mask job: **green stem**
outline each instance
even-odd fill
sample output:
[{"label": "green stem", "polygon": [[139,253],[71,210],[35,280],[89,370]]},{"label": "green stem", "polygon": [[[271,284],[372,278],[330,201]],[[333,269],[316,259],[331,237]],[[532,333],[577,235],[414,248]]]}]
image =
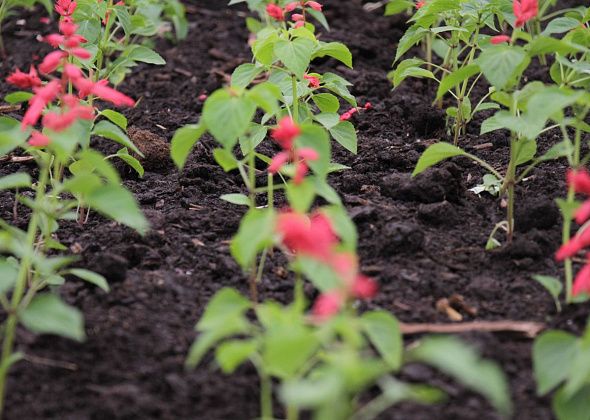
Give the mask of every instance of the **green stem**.
[{"label": "green stem", "polygon": [[293,118],[296,124],[300,123],[299,122],[299,109],[297,87],[297,79],[295,75],[292,75],[292,87],[293,97],[292,104],[293,114]]},{"label": "green stem", "polygon": [[261,402],[260,400],[261,408],[261,420],[273,420],[274,416],[273,414],[272,397],[272,382],[270,377],[264,373],[261,373],[260,376],[261,385],[260,389],[261,395],[260,394]]},{"label": "green stem", "polygon": [[[249,193],[250,209],[256,209],[256,179],[255,156],[254,149],[250,140],[250,149],[248,155],[248,166],[249,188]],[[249,283],[251,301],[256,304],[258,300],[257,279],[258,275],[257,258],[255,257],[250,268]]]},{"label": "green stem", "polygon": [[298,420],[299,418],[299,411],[296,407],[290,406],[288,406],[287,409],[287,420]]},{"label": "green stem", "polygon": [[516,166],[515,162],[517,154],[517,140],[511,140],[511,156],[504,184],[506,188],[508,197],[507,212],[507,217],[508,233],[507,231],[508,242],[512,242],[514,231],[514,209],[515,195],[516,173]]},{"label": "green stem", "polygon": [[[29,222],[26,239],[27,250],[21,258],[19,270],[11,301],[11,309],[6,322],[6,327],[3,339],[1,360],[0,361],[0,366],[5,366],[12,355],[13,351],[15,334],[18,321],[18,316],[17,312],[27,288],[27,283],[31,270],[35,243],[39,227],[41,216],[39,210],[45,197],[45,192],[49,177],[49,165],[43,160],[40,165],[40,176],[36,191],[35,205]],[[8,368],[0,369],[0,417],[3,411],[6,390],[5,390]]]},{"label": "green stem", "polygon": [[0,0],[1,1],[0,8],[0,55],[2,58],[6,58],[6,53],[4,41],[2,33],[2,24],[4,20],[7,10],[7,6],[8,0]]}]

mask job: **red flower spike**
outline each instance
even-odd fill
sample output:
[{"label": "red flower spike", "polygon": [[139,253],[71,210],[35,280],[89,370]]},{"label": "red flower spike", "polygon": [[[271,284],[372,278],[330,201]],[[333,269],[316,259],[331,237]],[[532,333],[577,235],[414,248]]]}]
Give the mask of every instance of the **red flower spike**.
[{"label": "red flower spike", "polygon": [[538,12],[538,0],[513,0],[513,12],[516,18],[515,25],[516,28],[520,28],[527,22],[531,20],[537,16]]},{"label": "red flower spike", "polygon": [[70,50],[70,53],[76,57],[80,59],[85,60],[89,59],[92,57],[91,53],[87,50],[83,48],[77,47],[79,48],[74,48]]},{"label": "red flower spike", "polygon": [[568,185],[573,187],[576,192],[585,194],[590,196],[590,173],[585,169],[574,170],[570,169],[567,173],[567,181]]},{"label": "red flower spike", "polygon": [[509,42],[511,40],[510,36],[506,35],[498,35],[491,37],[490,41],[492,43],[490,44],[496,45]]},{"label": "red flower spike", "polygon": [[415,6],[417,8],[415,9],[420,9],[426,5],[426,1],[422,0],[420,1],[418,1]]},{"label": "red flower spike", "polygon": [[581,294],[590,294],[590,253],[587,257],[587,263],[578,273],[575,278],[573,286],[572,291],[573,296],[577,296]]},{"label": "red flower spike", "polygon": [[63,35],[57,34],[49,34],[43,38],[43,41],[55,48],[57,48],[64,42],[65,38]]},{"label": "red flower spike", "polygon": [[62,16],[67,17],[71,16],[74,12],[77,6],[77,5],[76,1],[70,0],[58,0],[55,5],[55,8],[56,12]]},{"label": "red flower spike", "polygon": [[586,221],[590,219],[590,200],[587,200],[576,210],[575,215],[575,220],[578,225],[583,225]]},{"label": "red flower spike", "polygon": [[272,174],[278,173],[283,166],[288,162],[290,157],[288,152],[281,152],[276,155],[273,158],[268,168],[268,171]]},{"label": "red flower spike", "polygon": [[282,8],[277,5],[273,3],[271,3],[267,5],[266,10],[267,14],[271,17],[278,21],[284,21],[284,12]]},{"label": "red flower spike", "polygon": [[590,245],[590,229],[586,229],[569,240],[565,245],[564,243],[557,252],[555,257],[557,261],[562,261],[566,259],[571,258],[584,248]]},{"label": "red flower spike", "polygon": [[291,18],[294,22],[303,21],[305,20],[305,17],[301,14],[293,14],[291,17]]},{"label": "red flower spike", "polygon": [[376,282],[372,279],[363,275],[358,275],[355,280],[352,287],[352,292],[355,297],[362,299],[369,299],[373,298],[376,294],[378,290],[378,286]]},{"label": "red flower spike", "polygon": [[62,59],[67,56],[67,53],[60,51],[54,51],[45,56],[42,62],[39,66],[40,71],[45,74],[49,74],[53,72],[58,68],[61,63]]},{"label": "red flower spike", "polygon": [[287,150],[291,150],[293,147],[293,143],[296,137],[297,137],[301,134],[301,130],[299,126],[294,122],[292,118],[287,116],[280,120],[277,128],[273,129],[271,136],[283,149]]},{"label": "red flower spike", "polygon": [[320,80],[319,78],[315,76],[311,76],[306,74],[303,78],[309,81],[309,86],[312,88],[316,89],[320,87]]},{"label": "red flower spike", "polygon": [[294,28],[300,28],[304,26],[305,24],[305,22],[303,21],[299,21],[295,23]]},{"label": "red flower spike", "polygon": [[325,322],[340,312],[345,302],[344,296],[338,291],[332,291],[321,294],[315,301],[312,311],[313,317],[316,322]]},{"label": "red flower spike", "polygon": [[78,29],[78,25],[77,25],[70,19],[62,19],[59,24],[59,31],[66,37],[70,37],[74,35]]},{"label": "red flower spike", "polygon": [[98,82],[94,84],[93,88],[91,93],[103,100],[110,102],[117,106],[127,106],[132,107],[136,104],[134,100],[128,96],[114,89],[107,86],[103,83]]},{"label": "red flower spike", "polygon": [[285,12],[289,13],[300,7],[300,3],[295,1],[287,4],[284,9]]},{"label": "red flower spike", "polygon": [[34,126],[38,121],[45,107],[55,99],[61,90],[61,86],[59,80],[53,80],[42,87],[40,87],[35,89],[35,95],[29,102],[29,106],[25,114],[21,123],[21,126],[23,130],[30,126]]},{"label": "red flower spike", "polygon": [[20,88],[30,88],[37,87],[43,85],[34,67],[31,68],[28,74],[22,72],[18,69],[14,72],[6,79],[8,83],[12,84]]},{"label": "red flower spike", "polygon": [[319,3],[315,1],[307,1],[305,4],[305,6],[309,7],[316,11],[321,12],[322,10],[322,5]]},{"label": "red flower spike", "polygon": [[30,146],[37,147],[44,147],[50,144],[50,140],[49,138],[38,131],[33,131],[30,138],[29,137],[28,143]]}]

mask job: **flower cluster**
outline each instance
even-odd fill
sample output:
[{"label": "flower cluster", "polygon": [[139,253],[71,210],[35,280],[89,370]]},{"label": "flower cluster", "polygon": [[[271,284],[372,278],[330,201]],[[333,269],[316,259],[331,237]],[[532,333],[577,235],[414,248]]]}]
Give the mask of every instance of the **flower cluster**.
[{"label": "flower cluster", "polygon": [[289,161],[295,165],[295,173],[293,180],[295,184],[300,184],[309,171],[307,161],[313,161],[319,158],[318,154],[313,148],[295,148],[295,140],[301,133],[300,127],[293,121],[291,117],[285,117],[279,122],[278,127],[272,131],[272,138],[282,147],[283,151],[277,154],[272,160],[269,166],[268,171],[273,174],[279,172]]},{"label": "flower cluster", "polygon": [[297,9],[301,9],[303,13],[295,13],[291,16],[291,20],[295,23],[294,27],[296,28],[304,26],[306,21],[305,8],[308,7],[316,11],[322,11],[322,5],[315,1],[305,1],[295,1],[288,4],[283,8],[273,3],[268,4],[266,8],[267,14],[272,18],[278,21],[285,21],[285,15],[294,11]]},{"label": "flower cluster", "polygon": [[[566,243],[560,247],[556,254],[556,260],[561,261],[571,258],[579,252],[590,245],[590,229],[586,228],[582,228],[575,236]],[[570,170],[567,175],[568,185],[573,188],[575,192],[590,196],[590,175],[585,169],[579,170]],[[578,273],[574,282],[572,290],[574,297],[582,293],[590,294],[590,252],[586,257],[587,263]],[[577,210],[574,215],[576,223],[582,225],[590,219],[590,199],[587,199]]]},{"label": "flower cluster", "polygon": [[527,22],[531,20],[537,16],[538,12],[538,0],[513,0],[513,12],[516,18],[515,25],[516,28],[520,28]]},{"label": "flower cluster", "polygon": [[339,312],[350,298],[370,299],[376,294],[378,287],[375,281],[359,273],[359,267],[356,255],[338,250],[339,240],[328,217],[321,212],[317,212],[310,216],[289,210],[279,214],[276,226],[276,232],[280,235],[282,243],[289,251],[297,255],[314,259],[332,268],[340,280],[340,287],[322,294],[317,299],[312,309],[314,320],[323,321],[328,319]]},{"label": "flower cluster", "polygon": [[344,113],[340,116],[340,121],[347,121],[352,118],[352,116],[361,110],[368,110],[372,109],[372,104],[368,101],[362,108],[360,107],[354,107],[350,109]]},{"label": "flower cluster", "polygon": [[[94,108],[81,100],[92,95],[119,106],[132,106],[136,103],[130,98],[114,89],[107,86],[108,81],[104,80],[95,82],[87,78],[79,67],[72,63],[72,58],[87,59],[91,57],[91,53],[80,45],[87,41],[77,33],[78,27],[73,21],[70,15],[76,10],[76,2],[69,0],[59,0],[54,7],[62,17],[59,23],[59,33],[48,35],[42,39],[55,48],[62,48],[46,55],[39,67],[39,71],[51,78],[45,85],[39,77],[35,67],[31,67],[29,73],[22,72],[18,69],[7,78],[8,82],[20,88],[31,88],[34,93],[21,124],[22,130],[36,126],[40,119],[45,128],[58,132],[66,129],[79,119],[92,120],[94,116]],[[29,145],[40,147],[47,146],[51,140],[39,131],[33,131],[29,140]],[[78,92],[76,96],[68,92],[70,84],[74,86]],[[55,102],[59,103],[59,111],[47,110]],[[53,77],[52,74],[61,68],[61,77]]]}]

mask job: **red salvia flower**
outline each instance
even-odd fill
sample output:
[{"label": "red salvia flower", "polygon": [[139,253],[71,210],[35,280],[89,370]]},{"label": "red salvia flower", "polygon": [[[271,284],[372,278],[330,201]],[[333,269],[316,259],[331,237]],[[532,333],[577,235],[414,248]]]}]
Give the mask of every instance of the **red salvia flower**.
[{"label": "red salvia flower", "polygon": [[272,133],[272,137],[283,149],[290,150],[293,148],[293,143],[296,137],[297,137],[301,134],[301,130],[299,126],[294,122],[292,118],[287,116],[280,120],[277,128],[273,129]]},{"label": "red salvia flower", "polygon": [[316,300],[312,309],[314,321],[319,322],[324,322],[340,312],[345,303],[345,298],[339,290],[322,293]]},{"label": "red salvia flower", "polygon": [[520,28],[527,22],[536,17],[538,13],[538,0],[513,0],[513,12],[516,18],[515,25],[516,28]]},{"label": "red salvia flower", "polygon": [[309,84],[309,86],[315,89],[320,87],[320,80],[317,76],[313,76],[309,75],[305,74],[307,75],[304,75],[304,79],[308,80]]},{"label": "red salvia flower", "polygon": [[586,229],[579,233],[571,239],[565,244],[560,247],[556,254],[556,260],[561,261],[570,258],[577,254],[581,250],[590,245],[590,229]]},{"label": "red salvia flower", "polygon": [[6,79],[8,83],[12,84],[20,88],[31,88],[38,87],[42,85],[42,81],[38,76],[37,72],[32,65],[28,74],[22,72],[18,69],[14,72]]},{"label": "red salvia flower", "polygon": [[267,14],[271,17],[278,21],[284,21],[284,13],[283,9],[279,6],[273,3],[271,3],[267,5],[266,10]]},{"label": "red salvia flower", "polygon": [[570,169],[567,173],[567,181],[568,185],[573,187],[576,192],[585,194],[590,196],[590,175],[587,170],[582,168],[577,170]]},{"label": "red salvia flower", "polygon": [[30,146],[37,147],[43,147],[47,146],[51,142],[49,138],[38,131],[34,130],[36,131],[33,131],[29,140],[28,139],[28,143]]},{"label": "red salvia flower", "polygon": [[376,282],[372,279],[363,275],[358,275],[355,279],[352,288],[352,292],[355,297],[362,299],[368,299],[373,298],[376,294],[378,290],[378,286]]},{"label": "red salvia flower", "polygon": [[575,278],[573,286],[572,291],[573,296],[577,296],[581,294],[590,294],[590,253],[586,257],[587,261],[586,265],[579,271]]},{"label": "red salvia flower", "polygon": [[309,7],[314,10],[317,11],[322,11],[322,5],[319,3],[315,1],[307,1],[305,4],[305,6]]},{"label": "red salvia flower", "polygon": [[420,9],[426,5],[426,1],[425,0],[421,0],[417,2],[416,3],[415,5],[416,9]]},{"label": "red salvia flower", "polygon": [[491,36],[490,42],[495,45],[509,42],[511,38],[507,35],[497,35],[492,37]]},{"label": "red salvia flower", "polygon": [[72,0],[57,0],[55,6],[55,8],[56,12],[62,16],[67,17],[71,16],[74,12],[77,6],[77,2]]}]

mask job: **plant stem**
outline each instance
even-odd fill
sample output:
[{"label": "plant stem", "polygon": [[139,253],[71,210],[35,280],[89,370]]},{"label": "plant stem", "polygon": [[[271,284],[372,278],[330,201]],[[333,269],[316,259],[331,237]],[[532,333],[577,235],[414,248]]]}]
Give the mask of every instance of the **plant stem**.
[{"label": "plant stem", "polygon": [[293,115],[293,119],[297,125],[299,122],[299,107],[297,89],[297,79],[295,75],[292,75],[292,86],[293,98],[292,103]]},{"label": "plant stem", "polygon": [[287,420],[298,420],[299,418],[299,412],[297,408],[292,406],[288,406],[287,409]]},{"label": "plant stem", "polygon": [[261,385],[260,389],[261,395],[260,394],[261,402],[260,400],[261,408],[261,420],[273,420],[274,416],[273,414],[272,397],[272,382],[270,377],[264,373],[261,373],[260,376]]},{"label": "plant stem", "polygon": [[[249,191],[250,209],[252,210],[256,208],[256,191],[255,156],[254,149],[250,140],[250,149],[248,155],[248,167],[249,185],[248,187]],[[250,268],[249,283],[251,301],[256,304],[258,302],[257,279],[257,258],[255,257]]]},{"label": "plant stem", "polygon": [[[35,205],[29,222],[26,239],[26,243],[28,248],[27,252],[22,256],[16,282],[11,301],[11,306],[6,323],[6,328],[4,333],[0,366],[4,366],[12,355],[13,351],[16,328],[18,321],[18,309],[25,293],[32,264],[35,243],[40,222],[41,215],[39,209],[44,199],[49,176],[49,166],[45,160],[42,160],[40,166],[40,176],[36,191]],[[0,369],[0,416],[2,415],[6,390],[5,391],[8,368]]]},{"label": "plant stem", "polygon": [[514,231],[514,207],[515,195],[516,173],[516,161],[518,140],[512,139],[511,142],[511,156],[504,183],[506,188],[508,197],[507,212],[507,224],[508,226],[507,230],[508,243],[512,242]]}]

